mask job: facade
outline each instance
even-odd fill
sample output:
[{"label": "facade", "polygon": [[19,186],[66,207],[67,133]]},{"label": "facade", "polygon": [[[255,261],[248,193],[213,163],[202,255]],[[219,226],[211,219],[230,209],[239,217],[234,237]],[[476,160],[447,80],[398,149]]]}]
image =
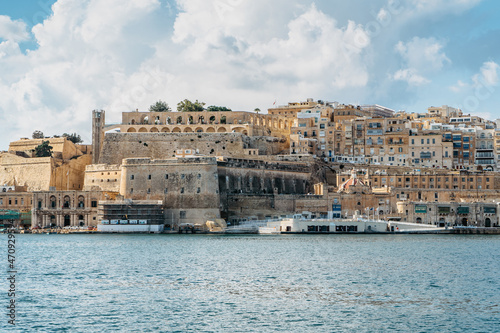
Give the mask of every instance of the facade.
[{"label": "facade", "polygon": [[436,225],[441,227],[450,226],[461,226],[492,227],[496,227],[500,226],[500,216],[498,203],[490,202],[470,202],[466,203],[458,202],[424,202],[399,202],[398,207],[399,213],[408,217],[408,220],[419,223]]},{"label": "facade", "polygon": [[94,227],[98,224],[97,215],[98,201],[103,199],[104,195],[102,192],[88,191],[57,191],[47,191],[33,192],[32,219],[32,226],[41,228],[48,227],[57,227],[61,228],[68,227]]}]

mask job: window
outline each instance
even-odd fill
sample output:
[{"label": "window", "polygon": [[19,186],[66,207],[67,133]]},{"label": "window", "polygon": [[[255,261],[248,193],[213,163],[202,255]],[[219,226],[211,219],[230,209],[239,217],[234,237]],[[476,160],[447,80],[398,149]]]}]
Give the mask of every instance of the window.
[{"label": "window", "polygon": [[[97,207],[97,201],[96,200],[92,200],[91,203],[91,207]],[[132,188],[131,191],[132,193]]]},{"label": "window", "polygon": [[434,138],[432,140],[433,145],[434,144],[436,143],[436,142]]},{"label": "window", "polygon": [[181,174],[181,179],[184,179],[185,178],[185,174]]},{"label": "window", "polygon": [[149,187],[147,190],[147,194],[150,194],[151,191]]},{"label": "window", "polygon": [[132,180],[134,180],[134,175],[131,175],[130,178]]},{"label": "window", "polygon": [[414,141],[416,140],[412,139],[411,142],[412,144],[416,143]]},{"label": "window", "polygon": [[184,193],[184,187],[182,187],[180,193]]},{"label": "window", "polygon": [[180,218],[182,219],[186,218],[186,211],[180,211]]},{"label": "window", "polygon": [[165,177],[165,179],[168,179],[168,174],[166,174]]},{"label": "window", "polygon": [[168,192],[168,188],[165,188],[164,191],[165,194],[169,193]]},{"label": "window", "polygon": [[197,193],[200,193],[201,192],[201,188],[199,186],[197,189]]},{"label": "window", "polygon": [[152,178],[152,176],[150,175],[148,175],[148,180],[151,180]]},{"label": "window", "polygon": [[197,178],[198,176],[198,179],[201,179],[201,174],[198,174]]}]

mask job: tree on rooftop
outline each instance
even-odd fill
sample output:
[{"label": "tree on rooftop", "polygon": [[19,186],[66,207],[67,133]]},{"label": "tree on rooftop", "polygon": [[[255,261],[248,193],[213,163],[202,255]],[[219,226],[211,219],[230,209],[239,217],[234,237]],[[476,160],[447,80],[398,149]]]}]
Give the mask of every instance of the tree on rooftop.
[{"label": "tree on rooftop", "polygon": [[224,106],[216,106],[212,105],[212,106],[207,107],[207,111],[232,111],[232,110]]},{"label": "tree on rooftop", "polygon": [[170,112],[171,110],[167,103],[161,100],[159,100],[154,104],[149,107],[149,111],[152,112]]},{"label": "tree on rooftop", "polygon": [[42,144],[41,144],[36,147],[35,148],[35,156],[38,157],[48,157],[52,156],[52,149],[53,147],[49,145],[49,141],[43,141]]},{"label": "tree on rooftop", "polygon": [[83,142],[83,141],[80,136],[76,133],[69,134],[67,133],[63,133],[62,137],[63,137],[72,142],[75,144]]},{"label": "tree on rooftop", "polygon": [[177,111],[180,112],[195,112],[204,111],[204,105],[207,104],[203,102],[199,102],[197,99],[194,103],[187,99],[185,99],[185,100],[178,103],[177,106]]},{"label": "tree on rooftop", "polygon": [[254,111],[255,112],[258,114],[260,112],[261,112],[260,108],[255,108]]},{"label": "tree on rooftop", "polygon": [[42,139],[44,138],[44,134],[43,132],[39,130],[35,130],[32,135],[32,138],[35,139]]}]

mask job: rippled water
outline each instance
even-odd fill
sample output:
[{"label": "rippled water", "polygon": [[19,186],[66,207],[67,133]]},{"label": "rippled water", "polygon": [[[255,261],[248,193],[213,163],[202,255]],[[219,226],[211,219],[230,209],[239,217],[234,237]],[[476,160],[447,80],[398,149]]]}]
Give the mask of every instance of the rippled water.
[{"label": "rippled water", "polygon": [[[16,235],[18,268],[17,329],[21,331],[63,331],[74,332],[125,331],[148,332],[331,332],[344,331],[367,332],[402,331],[417,332],[500,332],[500,236],[406,235],[278,235],[274,236],[182,235]],[[7,304],[6,287],[2,287],[2,304]],[[10,329],[4,314],[0,327]],[[2,234],[2,246],[6,253],[7,239]]]}]

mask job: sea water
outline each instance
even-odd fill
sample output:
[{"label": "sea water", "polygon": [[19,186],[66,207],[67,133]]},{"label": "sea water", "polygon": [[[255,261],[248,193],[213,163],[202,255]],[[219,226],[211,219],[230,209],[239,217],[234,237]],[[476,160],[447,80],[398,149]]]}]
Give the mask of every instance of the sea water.
[{"label": "sea water", "polygon": [[[16,327],[7,323],[8,286],[2,278],[2,304],[5,314],[0,325],[2,331],[39,332],[385,332],[500,332],[500,237],[483,235],[178,235],[27,235],[16,235]],[[3,273],[7,271],[7,235],[2,235],[0,248],[5,249]]]}]

